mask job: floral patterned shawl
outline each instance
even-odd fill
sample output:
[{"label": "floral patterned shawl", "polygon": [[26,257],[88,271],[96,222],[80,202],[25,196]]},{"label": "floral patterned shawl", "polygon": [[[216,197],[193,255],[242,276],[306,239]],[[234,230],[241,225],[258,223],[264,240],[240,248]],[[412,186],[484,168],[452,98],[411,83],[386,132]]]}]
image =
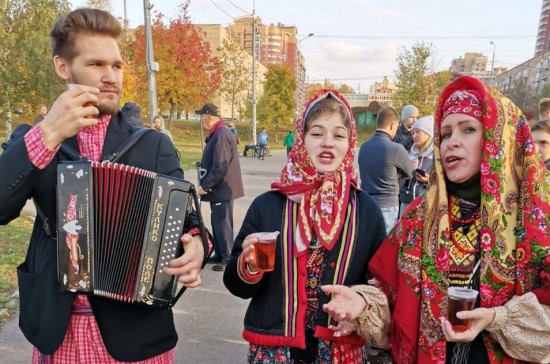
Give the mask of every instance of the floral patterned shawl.
[{"label": "floral patterned shawl", "polygon": [[[533,291],[541,303],[550,304],[550,208],[549,204],[550,176],[536,152],[527,122],[519,109],[496,90],[487,90],[481,82],[471,77],[461,77],[446,87],[441,96],[436,113],[434,167],[431,172],[429,186],[425,196],[414,200],[381,247],[371,262],[369,270],[381,283],[390,300],[393,311],[390,338],[394,360],[398,363],[445,363],[446,343],[438,318],[446,315],[447,275],[450,263],[449,247],[452,243],[450,238],[448,198],[440,154],[440,129],[443,105],[449,96],[456,90],[476,90],[481,96],[484,131],[481,162],[480,303],[482,307],[501,306],[514,296]],[[512,363],[517,362],[505,354],[500,345],[489,336],[483,335],[490,363]]]},{"label": "floral patterned shawl", "polygon": [[[336,90],[322,89],[307,104],[301,119],[296,122],[296,141],[289,155],[287,163],[281,172],[279,179],[272,183],[272,189],[277,190],[293,199],[301,201],[299,214],[297,234],[295,240],[296,254],[300,255],[306,253],[314,232],[319,242],[330,251],[340,236],[349,199],[350,186],[357,188],[357,171],[354,167],[355,150],[357,143],[356,131],[352,111],[347,101]],[[328,97],[334,98],[345,106],[349,113],[351,122],[348,151],[340,167],[334,172],[320,174],[313,165],[304,145],[304,127],[312,107],[319,101]]]}]

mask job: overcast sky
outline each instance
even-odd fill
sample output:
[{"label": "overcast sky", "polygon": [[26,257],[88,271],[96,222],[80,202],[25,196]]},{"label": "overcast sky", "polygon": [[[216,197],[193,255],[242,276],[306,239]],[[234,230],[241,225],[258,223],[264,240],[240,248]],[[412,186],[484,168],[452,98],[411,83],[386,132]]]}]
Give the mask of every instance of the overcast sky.
[{"label": "overcast sky", "polygon": [[[479,52],[487,56],[489,68],[495,48],[495,66],[513,67],[533,57],[539,21],[542,0],[464,0],[458,1],[436,0],[384,0],[380,1],[356,0],[212,0],[191,0],[190,9],[191,20],[195,23],[212,23],[228,25],[233,23],[232,19],[252,12],[254,3],[256,13],[262,20],[263,24],[280,23],[297,26],[300,39],[311,33],[316,34],[301,43],[301,50],[305,57],[308,81],[313,82],[327,79],[337,84],[347,83],[357,91],[366,92],[371,84],[382,80],[383,76],[394,79],[396,66],[395,59],[402,47],[409,49],[419,40],[433,45],[435,53],[434,70],[448,69],[453,58],[463,57],[465,52]],[[144,14],[142,0],[127,0],[130,26],[143,24]],[[159,11],[169,17],[178,11],[179,0],[150,0],[154,11]],[[124,17],[124,0],[112,0],[113,14],[118,17]],[[86,0],[71,0],[75,7],[84,5]]]}]

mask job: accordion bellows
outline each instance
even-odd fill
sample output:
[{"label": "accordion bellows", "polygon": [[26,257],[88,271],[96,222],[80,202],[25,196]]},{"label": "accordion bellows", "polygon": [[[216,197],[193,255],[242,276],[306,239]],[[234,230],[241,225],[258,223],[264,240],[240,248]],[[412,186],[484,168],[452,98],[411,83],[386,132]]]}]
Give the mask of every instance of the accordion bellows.
[{"label": "accordion bellows", "polygon": [[192,209],[194,186],[188,181],[161,175],[138,168],[115,163],[87,162],[62,162],[58,164],[57,179],[57,210],[58,278],[62,291],[86,293],[131,303],[141,303],[161,307],[168,307],[173,305],[181,293],[176,294],[177,278],[162,272],[169,261],[181,255],[183,250],[180,238],[183,233],[186,216]]}]

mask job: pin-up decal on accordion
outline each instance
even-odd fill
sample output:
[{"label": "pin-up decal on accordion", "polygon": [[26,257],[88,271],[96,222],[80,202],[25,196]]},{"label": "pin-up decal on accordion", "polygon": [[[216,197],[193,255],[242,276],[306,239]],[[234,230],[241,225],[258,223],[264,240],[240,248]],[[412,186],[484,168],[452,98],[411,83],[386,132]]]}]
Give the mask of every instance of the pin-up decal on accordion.
[{"label": "pin-up decal on accordion", "polygon": [[[58,164],[57,196],[58,216],[57,236],[58,252],[58,278],[62,290],[97,295],[131,303],[142,303],[159,307],[170,307],[179,299],[185,288],[177,289],[177,278],[162,272],[169,261],[183,254],[183,248],[180,240],[187,215],[198,201],[194,186],[188,181],[161,175],[134,167],[108,162],[87,162],[62,162]],[[200,207],[196,208],[201,224],[201,237],[205,239],[206,235],[200,214]]]}]

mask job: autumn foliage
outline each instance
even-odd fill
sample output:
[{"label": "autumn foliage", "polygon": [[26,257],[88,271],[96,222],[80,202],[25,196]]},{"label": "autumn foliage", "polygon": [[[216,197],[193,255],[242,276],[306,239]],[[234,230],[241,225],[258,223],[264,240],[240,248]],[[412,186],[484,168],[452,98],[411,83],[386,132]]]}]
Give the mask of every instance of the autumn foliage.
[{"label": "autumn foliage", "polygon": [[[202,40],[198,30],[190,21],[188,11],[189,1],[179,6],[179,11],[174,18],[168,19],[161,13],[156,13],[152,26],[153,47],[154,59],[159,65],[159,72],[155,73],[158,105],[159,110],[168,111],[172,114],[196,109],[202,104],[208,101],[220,85],[220,68],[218,60],[210,55],[210,51],[208,43]],[[128,44],[129,50],[124,53],[128,55],[125,82],[127,87],[132,88],[125,95],[126,99],[133,98],[147,114],[148,98],[148,92],[145,33],[143,26],[136,29],[134,41]]]}]

